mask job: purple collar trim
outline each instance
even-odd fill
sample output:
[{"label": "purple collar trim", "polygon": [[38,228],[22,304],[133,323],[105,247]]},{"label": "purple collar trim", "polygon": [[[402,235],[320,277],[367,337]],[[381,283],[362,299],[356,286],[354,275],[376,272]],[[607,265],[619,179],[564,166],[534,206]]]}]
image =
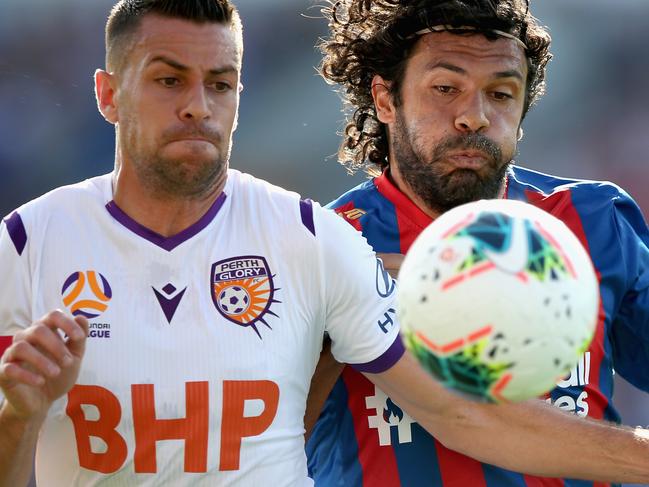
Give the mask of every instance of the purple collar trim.
[{"label": "purple collar trim", "polygon": [[113,218],[125,227],[134,233],[167,251],[171,251],[179,245],[193,237],[206,227],[215,217],[218,213],[226,199],[227,195],[223,191],[209,209],[198,221],[186,229],[171,237],[165,237],[147,228],[131,218],[118,207],[116,203],[112,200],[106,204],[106,208]]}]

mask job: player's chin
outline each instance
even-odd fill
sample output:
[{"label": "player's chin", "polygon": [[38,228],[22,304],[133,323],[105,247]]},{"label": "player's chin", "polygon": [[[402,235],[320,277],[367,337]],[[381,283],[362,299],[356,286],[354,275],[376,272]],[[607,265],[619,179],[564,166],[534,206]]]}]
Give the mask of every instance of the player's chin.
[{"label": "player's chin", "polygon": [[469,187],[475,184],[479,184],[483,181],[483,177],[478,171],[471,169],[462,168],[460,169],[455,169],[447,173],[445,177],[446,181],[446,184],[455,186],[464,187]]},{"label": "player's chin", "polygon": [[503,175],[503,170],[491,164],[490,165],[478,168],[479,169],[461,168],[456,168],[450,171],[446,175],[447,181],[462,185],[485,184],[490,185],[495,182],[500,182]]}]

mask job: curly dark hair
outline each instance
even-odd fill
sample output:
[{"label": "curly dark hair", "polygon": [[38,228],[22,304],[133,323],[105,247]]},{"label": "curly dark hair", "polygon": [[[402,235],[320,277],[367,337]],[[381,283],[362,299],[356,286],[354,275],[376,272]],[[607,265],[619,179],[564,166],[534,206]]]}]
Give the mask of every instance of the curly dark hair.
[{"label": "curly dark hair", "polygon": [[529,11],[528,0],[329,0],[329,4],[321,10],[329,22],[330,36],[318,44],[324,56],[319,72],[328,83],[341,85],[340,91],[348,117],[337,159],[351,172],[364,168],[371,176],[388,166],[388,140],[386,126],[378,120],[371,92],[371,81],[376,74],[391,82],[390,90],[396,104],[400,104],[400,90],[407,61],[418,37],[414,33],[424,28],[442,25],[453,27],[470,27],[475,30],[456,32],[473,34],[480,33],[491,39],[499,38],[493,31],[497,30],[515,36],[525,44],[528,67],[523,118],[529,109],[544,93],[546,66],[552,56],[549,51],[551,38],[547,30],[539,24]]}]

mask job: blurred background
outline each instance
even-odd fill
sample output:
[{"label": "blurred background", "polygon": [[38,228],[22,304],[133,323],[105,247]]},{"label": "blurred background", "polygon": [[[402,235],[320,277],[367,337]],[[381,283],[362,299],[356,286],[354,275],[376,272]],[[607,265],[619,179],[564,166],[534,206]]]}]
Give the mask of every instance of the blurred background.
[{"label": "blurred background", "polygon": [[[531,10],[552,32],[554,58],[549,67],[547,94],[526,118],[524,139],[520,145],[519,164],[561,176],[611,180],[627,189],[647,214],[649,203],[647,154],[649,150],[649,58],[646,50],[649,43],[649,0],[535,0]],[[53,188],[112,170],[115,133],[97,112],[93,95],[92,72],[104,64],[103,26],[113,0],[0,0],[0,215],[4,215],[22,203]],[[362,173],[350,177],[335,159],[343,119],[337,94],[316,75],[319,56],[313,44],[326,33],[326,25],[314,0],[237,0],[244,24],[245,49],[243,79],[245,87],[231,165],[325,203],[364,179]],[[616,390],[616,401],[627,424],[649,424],[649,399],[620,380]]]}]

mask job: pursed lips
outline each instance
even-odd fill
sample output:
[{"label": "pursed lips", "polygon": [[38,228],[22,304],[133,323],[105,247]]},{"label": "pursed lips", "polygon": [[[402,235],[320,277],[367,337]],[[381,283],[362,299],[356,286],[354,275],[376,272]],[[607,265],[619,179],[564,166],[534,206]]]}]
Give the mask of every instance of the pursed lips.
[{"label": "pursed lips", "polygon": [[208,143],[212,145],[217,145],[211,140],[206,138],[194,136],[189,136],[185,137],[177,137],[169,141],[169,143],[179,142],[200,143]]},{"label": "pursed lips", "polygon": [[194,136],[188,136],[186,137],[179,137],[173,140],[174,141],[199,141],[210,142],[212,141],[206,138]]},{"label": "pursed lips", "polygon": [[490,159],[485,153],[480,151],[471,150],[469,151],[463,151],[448,153],[445,158],[457,168],[472,169],[477,169],[481,168],[489,163]]}]

